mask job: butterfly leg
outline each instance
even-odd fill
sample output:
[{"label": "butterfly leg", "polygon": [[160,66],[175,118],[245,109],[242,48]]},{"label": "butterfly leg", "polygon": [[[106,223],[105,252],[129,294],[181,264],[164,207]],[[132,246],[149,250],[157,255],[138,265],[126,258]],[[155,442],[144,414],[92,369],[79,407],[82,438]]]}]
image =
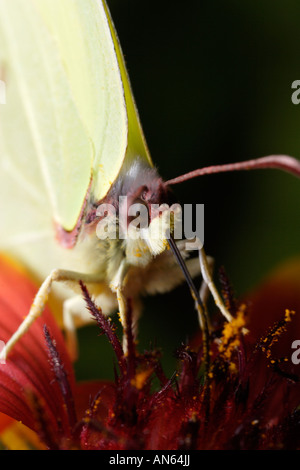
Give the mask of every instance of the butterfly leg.
[{"label": "butterfly leg", "polygon": [[[199,291],[200,297],[205,308],[207,303],[210,292],[210,290],[207,284],[203,278]],[[214,259],[211,257],[207,256],[207,266],[209,270],[210,275],[212,276],[213,269],[214,265]],[[199,315],[199,322],[201,330],[203,328],[201,315],[200,317]],[[208,326],[210,329],[210,321],[209,317],[207,317]]]},{"label": "butterfly leg", "polygon": [[[129,268],[129,266],[125,259],[123,259],[117,272],[115,276],[110,285],[111,290],[116,293],[118,303],[120,319],[121,323],[123,327],[123,333],[126,329],[126,325],[127,305],[126,298],[124,294],[125,279]],[[127,335],[123,334],[123,348],[125,353],[127,350],[127,341],[126,336]]]},{"label": "butterfly leg", "polygon": [[23,336],[37,318],[41,316],[48,299],[51,289],[53,281],[61,282],[65,282],[68,284],[80,281],[87,282],[98,282],[99,280],[96,275],[92,275],[59,269],[54,269],[42,284],[37,293],[28,314],[15,333],[14,333],[0,353],[0,359],[5,359],[19,339]]},{"label": "butterfly leg", "polygon": [[[122,288],[117,290],[117,297],[119,308],[120,318],[123,328],[123,342],[122,344],[124,353],[126,354],[128,349],[127,341],[127,337],[125,333],[127,325],[127,320],[126,315],[127,317],[128,307],[127,302],[123,292]],[[132,299],[131,310],[131,325],[133,340],[135,340],[137,336],[138,332],[138,321],[140,317],[142,308],[138,299]]]},{"label": "butterfly leg", "polygon": [[211,275],[211,271],[209,266],[209,262],[204,251],[203,247],[199,249],[199,258],[201,271],[204,282],[211,293],[216,305],[220,310],[224,317],[230,322],[233,318],[232,316],[225,306],[221,297],[214,283]]},{"label": "butterfly leg", "polygon": [[[202,301],[205,305],[207,302],[210,291],[206,282],[203,280],[201,284],[199,292]],[[208,256],[207,257],[207,263],[210,274],[212,276],[214,265],[214,260],[212,257]]]}]

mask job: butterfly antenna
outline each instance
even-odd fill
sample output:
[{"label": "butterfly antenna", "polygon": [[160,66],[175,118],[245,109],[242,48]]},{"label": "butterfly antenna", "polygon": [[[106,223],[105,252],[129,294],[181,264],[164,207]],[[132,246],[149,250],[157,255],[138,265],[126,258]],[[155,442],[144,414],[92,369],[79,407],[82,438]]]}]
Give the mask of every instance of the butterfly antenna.
[{"label": "butterfly antenna", "polygon": [[199,292],[196,287],[188,270],[185,262],[179,250],[173,237],[171,235],[168,241],[171,249],[183,273],[187,283],[190,289],[192,296],[195,300],[200,320],[200,324],[202,325],[203,343],[203,352],[205,360],[205,369],[208,373],[210,359],[209,352],[209,334],[208,321],[206,311],[200,296]]},{"label": "butterfly antenna", "polygon": [[278,169],[292,174],[300,178],[300,161],[293,157],[285,155],[272,155],[256,159],[252,159],[247,161],[228,164],[211,166],[198,169],[172,179],[166,181],[165,185],[174,185],[194,178],[199,176],[218,173],[235,171],[261,169]]}]

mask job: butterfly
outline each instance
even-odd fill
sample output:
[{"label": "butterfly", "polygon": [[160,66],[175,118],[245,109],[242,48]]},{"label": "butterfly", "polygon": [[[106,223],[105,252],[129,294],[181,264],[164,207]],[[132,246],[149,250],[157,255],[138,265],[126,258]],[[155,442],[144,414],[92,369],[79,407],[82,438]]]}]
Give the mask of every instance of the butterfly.
[{"label": "butterfly", "polygon": [[[174,228],[181,215],[174,206],[173,186],[204,174],[245,169],[279,168],[300,176],[300,162],[289,156],[271,156],[245,162],[209,167],[163,181],[153,163],[143,132],[118,38],[105,0],[0,0],[0,80],[5,86],[5,103],[0,105],[0,169],[1,197],[0,250],[21,261],[42,284],[28,314],[1,354],[8,354],[19,339],[42,312],[52,287],[64,303],[63,318],[70,350],[76,355],[75,316],[80,324],[91,321],[79,288],[79,280],[87,284],[101,309],[107,316],[119,310],[123,327],[126,323],[127,299],[132,298],[133,327],[136,332],[144,295],[170,291],[186,279],[195,298],[202,326],[205,319],[201,298],[191,279],[200,273],[221,311],[230,322],[231,317],[214,285],[209,264],[199,236],[193,246],[199,253],[199,257],[192,257],[184,239],[174,239]],[[147,212],[142,229],[140,216],[145,208]],[[128,210],[128,206],[136,211],[132,214]],[[123,229],[127,236],[119,236]],[[122,205],[126,197],[127,207]]]}]

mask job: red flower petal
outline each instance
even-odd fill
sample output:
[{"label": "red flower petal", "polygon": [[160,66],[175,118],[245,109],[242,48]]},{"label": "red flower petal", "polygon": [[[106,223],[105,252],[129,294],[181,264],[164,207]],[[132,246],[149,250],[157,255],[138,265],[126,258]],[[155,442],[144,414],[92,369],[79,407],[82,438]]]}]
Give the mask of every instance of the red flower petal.
[{"label": "red flower petal", "polygon": [[0,434],[8,427],[13,423],[16,422],[11,417],[5,414],[1,413],[0,414]]},{"label": "red flower petal", "polygon": [[[65,415],[58,385],[53,380],[53,374],[49,362],[43,331],[43,325],[46,324],[55,337],[56,345],[59,351],[72,388],[74,387],[74,376],[71,362],[65,347],[63,336],[49,310],[46,307],[43,316],[37,320],[16,345],[4,364],[0,364],[0,411],[22,422],[32,429],[36,427],[33,414],[28,402],[27,391],[33,393],[43,404],[48,418],[53,426],[53,430],[57,430],[63,421]],[[35,296],[37,288],[24,272],[12,262],[4,257],[0,257],[0,339],[6,342],[14,332],[27,314]]]}]

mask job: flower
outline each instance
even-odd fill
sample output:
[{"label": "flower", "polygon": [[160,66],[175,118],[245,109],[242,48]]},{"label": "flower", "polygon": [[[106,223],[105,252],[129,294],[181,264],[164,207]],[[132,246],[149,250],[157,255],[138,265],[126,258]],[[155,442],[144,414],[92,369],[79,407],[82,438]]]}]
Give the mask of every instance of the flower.
[{"label": "flower", "polygon": [[[209,360],[203,358],[203,336],[195,338],[190,344],[182,344],[177,350],[178,368],[171,377],[166,377],[161,367],[159,351],[154,350],[139,352],[132,336],[130,300],[125,331],[128,350],[124,352],[112,320],[106,318],[92,300],[86,287],[80,284],[87,308],[110,343],[115,355],[115,382],[96,381],[82,384],[76,382],[72,365],[60,329],[48,309],[22,338],[4,364],[0,366],[0,402],[2,437],[11,429],[11,418],[23,422],[23,436],[30,429],[29,437],[32,447],[48,449],[124,450],[261,449],[298,449],[300,445],[299,424],[299,377],[296,366],[291,363],[282,339],[288,334],[296,317],[293,311],[286,308],[275,321],[269,321],[268,328],[263,332],[255,325],[259,316],[255,311],[259,303],[254,294],[244,303],[235,300],[226,275],[222,272],[221,279],[224,300],[235,318],[230,324],[217,317],[209,340]],[[15,329],[31,302],[35,287],[26,275],[4,258],[0,262],[0,338],[5,341]],[[7,438],[2,440],[4,448],[10,445]],[[271,315],[267,305],[266,312]],[[246,328],[251,330],[245,335]]]}]

